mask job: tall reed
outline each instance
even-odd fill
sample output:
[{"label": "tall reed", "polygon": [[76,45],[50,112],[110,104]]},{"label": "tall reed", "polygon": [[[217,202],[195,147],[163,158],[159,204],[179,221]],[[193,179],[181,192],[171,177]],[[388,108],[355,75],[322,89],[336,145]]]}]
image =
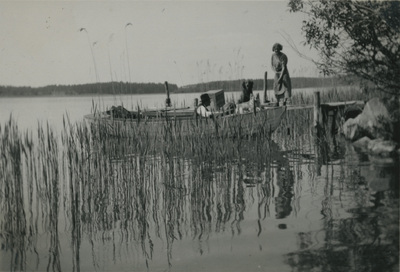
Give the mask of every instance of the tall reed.
[{"label": "tall reed", "polygon": [[[67,222],[65,228],[70,234],[73,270],[80,270],[82,241],[87,238],[91,244],[107,243],[109,237],[116,237],[138,246],[148,268],[155,253],[155,240],[160,239],[167,242],[166,260],[171,266],[173,258],[173,246],[176,241],[189,237],[197,242],[201,251],[206,240],[215,233],[228,233],[233,236],[240,235],[243,230],[242,223],[245,218],[246,210],[256,202],[258,206],[258,235],[262,232],[262,221],[274,214],[271,209],[275,206],[275,213],[284,216],[297,209],[291,202],[296,196],[294,179],[289,158],[281,155],[279,149],[288,150],[310,143],[304,135],[308,133],[309,115],[295,114],[288,118],[272,137],[279,145],[271,142],[267,131],[262,130],[251,137],[242,137],[240,120],[230,129],[237,137],[232,137],[222,134],[218,137],[202,132],[200,127],[193,121],[184,131],[177,120],[167,118],[160,124],[157,137],[151,134],[144,120],[136,120],[144,123],[141,130],[126,131],[129,122],[116,128],[118,132],[110,136],[108,126],[100,122],[87,123],[72,123],[65,117],[60,141],[49,126],[38,128],[37,141],[32,141],[27,133],[22,141],[17,128],[10,130],[7,126],[7,133],[2,133],[4,150],[14,155],[14,159],[3,163],[3,167],[12,170],[9,175],[16,179],[22,179],[20,154],[25,154],[27,180],[33,184],[28,191],[28,203],[38,209],[30,212],[32,230],[40,228],[48,229],[50,234],[48,269],[60,270],[59,216],[64,211]],[[23,205],[17,208],[21,215],[18,222],[6,228],[26,232],[27,221]],[[21,191],[23,186],[20,180],[10,185],[7,179],[1,179],[1,192]],[[278,177],[284,177],[286,186],[277,184]],[[21,203],[25,200],[21,194],[14,193]],[[273,198],[279,199],[279,204],[274,205]],[[278,186],[281,193],[273,196]],[[117,238],[112,238],[114,244],[118,243]],[[22,244],[18,247],[25,249],[26,245]],[[9,204],[10,197],[3,204]],[[94,245],[92,255],[96,255]],[[10,213],[15,211],[9,206]],[[296,121],[303,121],[302,126]],[[287,128],[291,129],[290,135]]]}]

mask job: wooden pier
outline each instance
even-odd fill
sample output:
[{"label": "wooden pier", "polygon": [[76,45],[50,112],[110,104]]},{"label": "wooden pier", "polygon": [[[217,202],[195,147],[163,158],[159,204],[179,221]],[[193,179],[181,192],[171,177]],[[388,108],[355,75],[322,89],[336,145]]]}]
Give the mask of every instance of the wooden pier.
[{"label": "wooden pier", "polygon": [[314,118],[313,123],[315,129],[318,135],[322,128],[326,128],[330,122],[331,128],[331,134],[337,129],[335,120],[336,120],[339,110],[344,110],[348,107],[353,106],[357,106],[363,109],[365,102],[357,100],[339,102],[321,103],[320,96],[320,91],[315,91],[314,94],[314,101],[313,105],[299,105],[287,106],[287,110],[313,109],[313,114]]},{"label": "wooden pier", "polygon": [[336,122],[337,114],[339,110],[344,110],[348,107],[353,106],[357,106],[363,108],[365,103],[362,101],[353,100],[355,101],[334,102],[326,103],[321,104],[320,96],[320,92],[316,91],[314,94],[313,115],[314,115],[314,127],[316,130],[317,134],[319,134],[320,130],[328,125],[331,120],[331,134],[335,133],[336,129]]}]

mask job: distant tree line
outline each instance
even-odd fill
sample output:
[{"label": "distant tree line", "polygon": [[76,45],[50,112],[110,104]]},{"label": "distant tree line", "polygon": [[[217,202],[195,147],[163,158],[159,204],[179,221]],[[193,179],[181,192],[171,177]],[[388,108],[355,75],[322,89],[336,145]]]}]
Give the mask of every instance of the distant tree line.
[{"label": "distant tree line", "polygon": [[[292,81],[292,89],[307,88],[313,88],[335,86],[348,85],[354,82],[354,79],[350,78],[339,77],[329,78],[328,77],[320,78],[295,77],[291,79]],[[176,91],[183,92],[201,92],[209,90],[222,89],[226,91],[241,91],[241,85],[243,80],[231,80],[229,81],[216,81],[204,83],[200,83],[181,87]],[[264,79],[248,79],[254,81],[253,90],[264,90]],[[267,79],[267,89],[270,90],[273,88],[273,79]]]},{"label": "distant tree line", "polygon": [[[10,97],[21,96],[58,96],[95,95],[109,95],[132,94],[148,94],[165,93],[165,87],[164,83],[138,83],[116,82],[110,82],[106,83],[98,83],[74,85],[50,85],[42,87],[26,87],[4,86],[0,86],[0,96],[6,96]],[[204,92],[208,90],[223,89],[226,91],[241,91],[241,80],[232,80],[228,81],[216,81],[196,84],[179,87],[175,84],[168,83],[169,91],[173,93]],[[299,88],[306,88],[335,86],[349,84],[348,80],[336,78],[299,78],[292,78],[292,85],[294,89]],[[252,79],[254,83],[254,90],[262,90],[264,84],[263,79]],[[267,81],[267,89],[272,89],[273,79]]]},{"label": "distant tree line", "polygon": [[[162,83],[138,83],[116,82],[109,82],[107,83],[98,83],[74,85],[50,85],[43,87],[24,87],[4,86],[0,86],[0,96],[65,96],[88,95],[92,94],[101,95],[135,94],[142,94],[161,93],[165,92],[165,85]],[[168,84],[170,92],[175,92],[178,88],[176,84]]]}]

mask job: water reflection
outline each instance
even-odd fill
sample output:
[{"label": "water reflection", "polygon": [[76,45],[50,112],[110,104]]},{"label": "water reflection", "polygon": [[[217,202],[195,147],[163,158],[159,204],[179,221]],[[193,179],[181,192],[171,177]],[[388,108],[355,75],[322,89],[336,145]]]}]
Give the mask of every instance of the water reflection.
[{"label": "water reflection", "polygon": [[320,190],[322,196],[320,210],[323,229],[316,231],[297,232],[297,249],[286,255],[285,262],[291,266],[295,271],[398,271],[399,267],[399,184],[398,159],[394,158],[389,159],[369,158],[364,154],[357,153],[354,148],[338,136],[315,139],[316,171],[320,183],[315,190]]},{"label": "water reflection", "polygon": [[0,192],[1,196],[0,233],[0,270],[47,270],[51,271],[110,270],[190,270],[194,261],[205,270],[217,270],[228,265],[233,270],[242,271],[243,265],[268,270],[278,267],[280,271],[372,271],[398,269],[399,219],[399,192],[397,162],[375,162],[358,153],[339,139],[332,141],[317,141],[304,131],[307,126],[295,128],[289,121],[272,141],[259,137],[245,139],[208,141],[199,151],[194,144],[189,149],[174,142],[169,146],[162,146],[153,154],[144,142],[136,143],[131,139],[107,139],[99,134],[95,141],[86,135],[92,134],[89,127],[67,126],[60,140],[48,128],[39,130],[38,142],[33,142],[29,134],[20,133],[12,123],[1,131],[1,159]]}]

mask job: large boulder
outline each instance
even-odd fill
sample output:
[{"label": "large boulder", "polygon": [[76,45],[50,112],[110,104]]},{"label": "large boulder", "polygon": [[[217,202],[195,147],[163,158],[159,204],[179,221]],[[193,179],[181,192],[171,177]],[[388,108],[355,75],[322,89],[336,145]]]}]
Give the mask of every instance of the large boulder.
[{"label": "large boulder", "polygon": [[371,141],[371,139],[369,137],[365,136],[363,137],[362,138],[358,140],[353,143],[355,147],[357,147],[365,151],[369,150],[368,149],[368,146]]},{"label": "large boulder", "polygon": [[343,132],[346,138],[352,141],[357,140],[364,136],[367,136],[372,139],[376,139],[380,138],[385,139],[393,133],[393,126],[388,109],[380,98],[373,98],[367,102],[362,113],[353,119],[351,118],[346,121],[343,126]]},{"label": "large boulder", "polygon": [[387,108],[381,99],[377,98],[373,98],[367,102],[362,113],[358,118],[358,122],[367,135],[374,139],[381,138],[386,138],[389,133],[390,135],[393,131],[393,127],[389,112]]},{"label": "large boulder", "polygon": [[359,139],[364,136],[363,128],[359,125],[358,120],[357,118],[349,118],[343,125],[343,133],[346,138],[352,141],[355,141]]},{"label": "large boulder", "polygon": [[365,180],[369,189],[374,192],[385,191],[389,190],[392,182],[395,178],[396,174],[391,171],[393,163],[387,162],[389,163],[377,164],[373,163],[370,165],[364,165],[360,166],[360,175],[365,178]]},{"label": "large boulder", "polygon": [[344,120],[346,121],[351,118],[355,118],[362,113],[363,109],[363,104],[362,106],[358,104],[353,104],[355,105],[351,105],[345,108],[344,113]]},{"label": "large boulder", "polygon": [[389,156],[395,153],[397,149],[397,144],[393,141],[380,139],[376,139],[368,142],[368,146],[367,148],[369,152],[370,153],[374,155],[385,156],[383,157]]},{"label": "large boulder", "polygon": [[372,140],[366,136],[365,136],[352,143],[354,147],[358,148],[363,151],[367,152],[371,155],[381,157],[389,157],[395,154],[400,151],[400,149],[398,149],[398,144],[395,142],[390,140],[376,139]]}]

